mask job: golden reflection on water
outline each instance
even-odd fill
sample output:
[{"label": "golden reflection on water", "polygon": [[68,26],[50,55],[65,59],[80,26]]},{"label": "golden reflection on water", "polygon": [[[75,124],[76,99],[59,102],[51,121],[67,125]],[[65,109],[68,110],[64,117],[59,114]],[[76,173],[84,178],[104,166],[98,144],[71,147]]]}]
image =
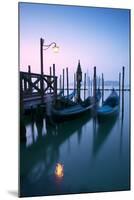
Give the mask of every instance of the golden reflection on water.
[{"label": "golden reflection on water", "polygon": [[56,177],[61,178],[64,176],[64,166],[62,164],[58,163],[57,164],[55,169],[55,173]]}]

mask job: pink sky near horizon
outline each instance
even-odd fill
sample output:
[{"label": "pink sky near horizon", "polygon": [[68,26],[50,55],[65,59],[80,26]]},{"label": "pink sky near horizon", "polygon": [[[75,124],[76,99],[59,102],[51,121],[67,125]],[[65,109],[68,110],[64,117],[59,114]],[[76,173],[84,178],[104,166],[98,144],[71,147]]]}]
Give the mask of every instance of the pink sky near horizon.
[{"label": "pink sky near horizon", "polygon": [[[20,11],[20,71],[27,71],[29,65],[31,66],[32,72],[40,73],[40,37],[45,38],[45,44],[49,44],[54,41],[60,48],[58,53],[54,54],[51,48],[44,52],[44,74],[49,74],[49,68],[52,64],[56,64],[56,75],[58,76],[62,73],[62,69],[68,67],[70,75],[70,81],[73,77],[73,75],[77,68],[78,60],[80,60],[82,68],[83,74],[88,71],[90,77],[93,73],[93,67],[97,66],[97,73],[99,76],[103,72],[106,79],[114,80],[118,80],[118,73],[122,70],[122,66],[126,67],[127,82],[128,82],[129,70],[129,37],[128,14],[124,11],[110,10],[111,14],[105,8],[105,11],[89,8],[88,9],[73,7],[74,8],[62,7],[57,6],[53,8],[49,6],[34,4],[23,5]],[[51,10],[54,9],[55,14]],[[49,17],[51,13],[51,19]],[[119,16],[119,19],[116,17]]]}]

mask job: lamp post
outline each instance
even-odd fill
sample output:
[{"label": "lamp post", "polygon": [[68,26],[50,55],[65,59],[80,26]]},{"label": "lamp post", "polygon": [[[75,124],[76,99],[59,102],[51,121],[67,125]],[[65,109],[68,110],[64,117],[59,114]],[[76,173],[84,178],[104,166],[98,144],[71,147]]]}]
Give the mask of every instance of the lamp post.
[{"label": "lamp post", "polygon": [[54,53],[58,53],[59,49],[59,45],[58,47],[57,44],[54,42],[53,42],[48,45],[44,44],[44,39],[42,38],[40,38],[40,51],[41,65],[41,75],[43,75],[44,74],[43,69],[43,50],[45,50],[45,51],[49,49],[51,46],[53,49]]},{"label": "lamp post", "polygon": [[53,42],[48,45],[44,44],[44,39],[42,38],[40,38],[40,59],[41,73],[41,89],[42,103],[44,102],[44,85],[43,78],[44,74],[43,69],[43,53],[44,49],[45,51],[49,49],[51,47],[52,47],[54,52],[57,53],[58,53],[59,49],[59,48],[55,42]]}]

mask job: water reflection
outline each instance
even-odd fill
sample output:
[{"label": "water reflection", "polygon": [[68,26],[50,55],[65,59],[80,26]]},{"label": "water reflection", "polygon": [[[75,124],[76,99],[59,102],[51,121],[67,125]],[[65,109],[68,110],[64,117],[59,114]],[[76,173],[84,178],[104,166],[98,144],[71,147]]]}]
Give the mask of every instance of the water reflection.
[{"label": "water reflection", "polygon": [[124,122],[124,104],[123,107],[121,115],[120,126],[120,146],[119,144],[120,148],[120,156],[122,154],[123,142],[123,136]]},{"label": "water reflection", "polygon": [[117,119],[117,116],[111,119],[112,120],[105,122],[107,123],[100,123],[98,124],[98,128],[96,127],[97,125],[96,117],[94,120],[94,129],[93,144],[93,153],[95,157],[103,145],[106,141],[108,137],[112,131],[112,127],[113,128],[115,123]]},{"label": "water reflection", "polygon": [[[26,146],[28,147],[32,145],[34,143],[39,142],[37,141],[43,137],[41,136],[45,136],[46,138],[46,140],[48,145],[50,141],[55,144],[58,142],[58,146],[61,141],[61,143],[65,140],[69,138],[69,136],[75,132],[77,132],[78,138],[78,143],[80,144],[81,137],[82,133],[82,127],[85,123],[89,121],[91,117],[91,114],[86,114],[82,119],[78,118],[78,119],[65,122],[58,124],[53,124],[53,126],[47,123],[46,119],[44,118],[37,120],[32,120],[30,124],[26,125]],[[56,135],[59,138],[57,139],[56,140]],[[72,125],[73,123],[73,127]]]},{"label": "water reflection", "polygon": [[[78,139],[78,143],[80,146],[80,143],[82,135],[82,127],[80,127],[77,132]],[[84,130],[84,132],[85,132],[85,131]]]},{"label": "water reflection", "polygon": [[[83,125],[87,123],[91,118],[91,115],[86,115],[81,119],[83,120],[79,119],[73,120],[66,122],[54,125],[56,126],[54,127],[48,127],[47,131],[47,135],[46,137],[48,141],[51,141],[51,143],[59,145],[63,143],[64,141],[69,139],[69,138],[73,133],[77,132],[78,136],[78,140],[80,144],[80,141],[82,133],[82,129]],[[54,137],[54,139],[51,138]],[[54,135],[52,134],[55,133]]]},{"label": "water reflection", "polygon": [[[45,118],[39,119],[35,118],[31,121],[27,119],[26,128],[26,143],[21,143],[20,151],[21,153],[20,161],[21,187],[21,194],[24,196],[30,196],[54,194],[89,192],[101,191],[103,190],[108,191],[118,189],[120,190],[128,188],[129,184],[129,121],[127,104],[124,104],[124,117],[122,121],[122,108],[120,111],[120,116],[109,121],[109,123],[98,123],[95,113],[94,115],[87,115],[81,118],[58,124],[53,124],[53,126],[47,125]],[[64,175],[61,182],[55,176],[55,168],[57,163],[62,163],[64,166]]]},{"label": "water reflection", "polygon": [[45,163],[42,161],[41,161],[37,163],[31,170],[28,176],[29,181],[33,183],[38,181],[41,177],[44,172],[45,168]]},{"label": "water reflection", "polygon": [[38,132],[38,136],[41,137],[42,137],[43,129],[43,119],[39,121],[35,121],[36,127]]},{"label": "water reflection", "polygon": [[56,165],[55,173],[56,177],[60,179],[63,178],[64,174],[64,166],[62,164],[58,163]]},{"label": "water reflection", "polygon": [[27,147],[33,144],[33,136],[30,129],[31,129],[31,125],[28,125],[26,128],[26,147]]},{"label": "water reflection", "polygon": [[46,127],[46,121],[47,120],[43,119],[39,121],[31,121],[31,123],[27,125],[26,126],[26,147],[28,147],[32,145],[32,144],[37,142],[38,139],[42,139],[42,136],[45,136],[47,132]]},{"label": "water reflection", "polygon": [[[66,141],[68,142],[68,153],[72,152],[70,150],[71,146],[69,138],[74,134],[78,135],[78,143],[80,144],[81,139],[82,135],[82,127],[91,119],[91,115],[87,114],[82,119],[78,119],[67,122],[62,123],[58,124],[55,124],[55,126],[47,126],[44,118],[42,121],[35,121],[30,124],[26,126],[26,147],[28,147],[24,152],[23,150],[23,155],[21,158],[20,169],[21,175],[24,168],[25,170],[25,177],[27,173],[27,177],[26,179],[27,183],[32,184],[38,181],[45,175],[45,177],[52,173],[52,172],[54,165],[59,162],[60,152],[60,148],[62,144]],[[22,180],[22,187],[24,186],[24,182]],[[29,147],[30,149],[32,150],[28,151]],[[45,130],[47,132],[44,134]]]},{"label": "water reflection", "polygon": [[33,143],[37,141],[38,135],[37,128],[34,122],[30,123],[32,124],[26,126],[26,147],[28,147],[32,145]]}]

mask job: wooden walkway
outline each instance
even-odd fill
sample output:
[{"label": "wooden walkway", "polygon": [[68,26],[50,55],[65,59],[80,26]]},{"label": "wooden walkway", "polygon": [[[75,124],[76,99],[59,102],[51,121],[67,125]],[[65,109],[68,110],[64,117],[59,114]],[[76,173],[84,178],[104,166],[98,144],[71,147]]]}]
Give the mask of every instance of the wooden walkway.
[{"label": "wooden walkway", "polygon": [[[23,99],[23,106],[24,110],[29,110],[27,109],[33,108],[34,109],[38,107],[38,105],[41,105],[42,103],[42,97],[41,96],[38,96],[34,97],[30,97],[26,99]],[[48,94],[44,95],[43,101],[45,105],[46,104],[51,101],[53,101],[54,97],[54,95],[52,94]]]},{"label": "wooden walkway", "polygon": [[28,72],[20,72],[20,103],[24,110],[26,109],[35,108],[42,103],[47,103],[47,101],[52,101],[57,95],[57,77],[55,76],[44,75]]}]

